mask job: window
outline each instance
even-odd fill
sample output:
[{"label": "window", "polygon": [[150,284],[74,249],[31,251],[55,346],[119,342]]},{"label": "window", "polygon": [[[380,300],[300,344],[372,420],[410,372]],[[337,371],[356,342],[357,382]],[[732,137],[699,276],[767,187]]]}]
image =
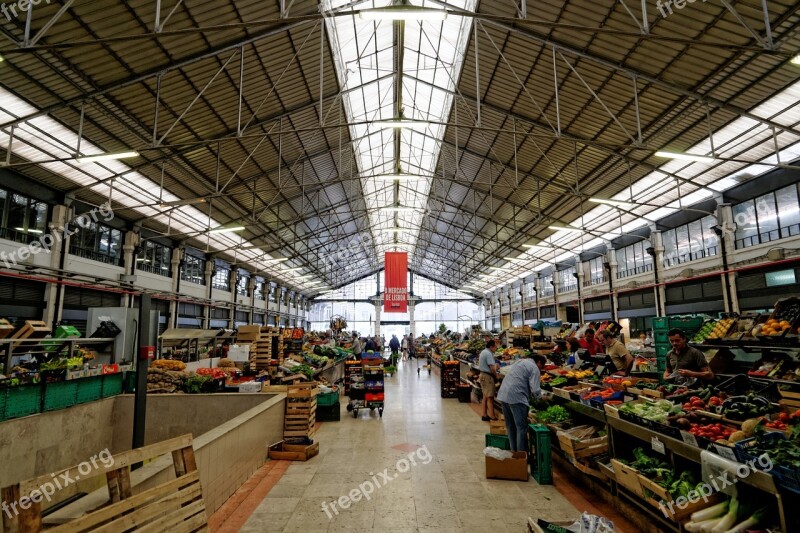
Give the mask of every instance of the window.
[{"label": "window", "polygon": [[40,237],[47,230],[48,207],[46,203],[37,201],[20,194],[10,193],[4,190],[0,190],[0,237],[18,242],[27,243],[32,242]]},{"label": "window", "polygon": [[275,283],[270,282],[268,286],[269,286],[268,296],[268,301],[273,302],[277,302],[278,295],[277,286]]},{"label": "window", "polygon": [[554,288],[552,284],[553,280],[553,276],[554,275],[550,274],[541,278],[541,296],[552,296],[554,293]]},{"label": "window", "polygon": [[559,279],[558,291],[559,293],[571,291],[577,289],[577,280],[574,275],[577,272],[574,266],[566,269],[558,271],[558,281]]},{"label": "window", "polygon": [[230,292],[231,289],[230,284],[231,273],[230,269],[225,268],[218,266],[217,267],[212,278],[212,288],[216,289]]},{"label": "window", "polygon": [[733,218],[736,225],[735,242],[736,249],[744,248],[800,234],[800,212],[797,185],[792,185],[733,206]]},{"label": "window", "polygon": [[715,216],[709,215],[701,219],[662,233],[662,242],[664,246],[663,262],[664,266],[671,266],[711,256],[718,255],[718,242],[717,237],[712,228],[717,224]]},{"label": "window", "polygon": [[71,226],[71,231],[80,230],[70,237],[70,254],[109,264],[121,266],[122,262],[122,231],[94,222],[89,222],[85,227]]},{"label": "window", "polygon": [[260,278],[256,278],[254,293],[256,299],[261,300],[265,300],[266,296],[265,295],[265,288],[266,284],[264,279]]},{"label": "window", "polygon": [[773,287],[787,285],[794,285],[796,282],[795,271],[791,269],[765,273],[766,283],[766,287]]},{"label": "window", "polygon": [[584,263],[584,275],[588,277],[584,282],[584,286],[589,286],[604,283],[607,281],[604,264],[605,258],[604,256],[600,256],[590,260],[590,261]]},{"label": "window", "polygon": [[536,298],[535,293],[535,285],[534,281],[530,281],[525,284],[525,296],[526,302],[531,302]]},{"label": "window", "polygon": [[243,271],[239,271],[236,284],[236,294],[243,296],[248,296],[248,286],[250,281],[250,277],[247,273]]},{"label": "window", "polygon": [[652,270],[652,257],[645,251],[652,245],[648,239],[615,251],[618,265],[617,279],[644,273]]},{"label": "window", "polygon": [[522,287],[520,286],[514,286],[512,285],[510,289],[512,293],[512,301],[515,305],[521,303],[521,297]]},{"label": "window", "polygon": [[205,260],[197,257],[186,254],[181,269],[181,280],[201,285],[205,285]]},{"label": "window", "polygon": [[136,259],[137,265],[137,269],[159,275],[171,277],[171,249],[167,246],[150,241],[146,241],[141,244],[141,250]]}]

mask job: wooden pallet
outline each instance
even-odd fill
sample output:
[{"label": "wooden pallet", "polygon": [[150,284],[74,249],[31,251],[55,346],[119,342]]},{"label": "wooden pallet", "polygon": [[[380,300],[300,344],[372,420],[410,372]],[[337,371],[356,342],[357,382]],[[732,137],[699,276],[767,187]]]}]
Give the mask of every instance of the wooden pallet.
[{"label": "wooden pallet", "polygon": [[[105,476],[110,499],[107,505],[54,528],[48,528],[47,532],[78,533],[93,531],[169,531],[173,533],[208,531],[206,510],[190,434],[179,437],[119,454],[114,456],[108,467],[103,463],[89,476],[82,475],[78,466],[63,470],[55,475],[48,474],[1,489],[3,501],[12,502],[31,494],[45,484],[51,484],[53,478],[65,475],[65,479],[83,479]],[[176,478],[133,495],[130,477],[131,465],[147,461],[169,453],[172,455],[174,471]],[[3,533],[26,533],[42,531],[42,505],[31,500],[29,509],[20,508],[20,514],[3,517]]]},{"label": "wooden pallet", "polygon": [[4,319],[0,319],[0,340],[9,337],[14,331],[14,327],[8,320]]}]

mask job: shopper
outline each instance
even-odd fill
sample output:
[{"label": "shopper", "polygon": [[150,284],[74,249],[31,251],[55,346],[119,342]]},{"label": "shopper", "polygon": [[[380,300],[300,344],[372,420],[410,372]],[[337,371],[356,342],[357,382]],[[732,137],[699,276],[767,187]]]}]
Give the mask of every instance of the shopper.
[{"label": "shopper", "polygon": [[376,350],[376,346],[374,341],[372,337],[367,337],[363,351],[368,352],[373,352],[373,354]]},{"label": "shopper", "polygon": [[609,355],[616,368],[617,372],[628,376],[634,364],[634,359],[624,344],[615,338],[612,332],[605,330],[599,333],[606,349],[606,354]]},{"label": "shopper", "polygon": [[394,367],[396,364],[400,347],[400,343],[396,336],[397,335],[393,335],[389,342],[389,347],[391,351],[391,363]]},{"label": "shopper", "polygon": [[582,365],[584,361],[582,359],[579,352],[586,350],[581,347],[579,340],[574,337],[569,337],[566,341],[568,346],[569,356],[567,361],[567,365],[572,369],[579,369]]},{"label": "shopper", "polygon": [[501,403],[510,446],[512,451],[528,451],[527,436],[529,421],[530,400],[532,396],[538,399],[541,395],[540,380],[542,371],[546,363],[545,356],[536,355],[531,358],[522,359],[513,365],[504,377],[498,395],[498,399]]},{"label": "shopper", "polygon": [[595,334],[595,330],[591,328],[587,328],[584,334],[583,338],[579,339],[579,342],[582,348],[587,350],[590,355],[594,356],[595,355],[604,353],[604,348],[602,344],[596,339]]},{"label": "shopper", "polygon": [[482,421],[497,420],[494,407],[494,400],[496,393],[495,383],[498,378],[498,366],[495,360],[494,355],[497,349],[494,339],[486,343],[486,347],[481,353],[479,357],[480,382],[483,397],[482,400]]},{"label": "shopper", "polygon": [[354,333],[353,338],[352,351],[355,356],[360,356],[362,352],[362,345],[360,339]]},{"label": "shopper", "polygon": [[674,379],[673,373],[685,378],[693,378],[709,381],[713,379],[714,375],[709,366],[703,353],[699,350],[693,347],[688,346],[686,333],[679,329],[673,329],[668,332],[669,341],[672,346],[672,350],[667,353],[666,369],[663,375],[664,379]]},{"label": "shopper", "polygon": [[407,361],[408,355],[409,340],[409,336],[408,335],[404,335],[401,343],[402,359],[403,361]]}]

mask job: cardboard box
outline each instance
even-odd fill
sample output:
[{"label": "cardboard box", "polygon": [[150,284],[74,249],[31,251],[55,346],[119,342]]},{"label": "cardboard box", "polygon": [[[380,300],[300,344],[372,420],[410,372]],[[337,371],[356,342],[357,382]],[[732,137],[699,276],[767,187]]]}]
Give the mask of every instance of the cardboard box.
[{"label": "cardboard box", "polygon": [[529,474],[528,469],[528,465],[527,452],[512,452],[514,457],[503,460],[498,460],[488,456],[485,457],[486,463],[486,479],[500,479],[509,480],[528,481]]},{"label": "cardboard box", "polygon": [[489,423],[490,429],[489,433],[495,435],[507,435],[507,431],[505,423],[502,419],[497,421],[490,421]]}]

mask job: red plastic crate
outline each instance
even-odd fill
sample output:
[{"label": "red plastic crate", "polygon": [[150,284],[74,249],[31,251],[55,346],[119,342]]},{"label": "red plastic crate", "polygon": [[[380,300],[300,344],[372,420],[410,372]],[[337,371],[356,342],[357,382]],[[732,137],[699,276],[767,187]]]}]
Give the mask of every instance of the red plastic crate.
[{"label": "red plastic crate", "polygon": [[384,393],[367,393],[365,396],[365,401],[369,402],[372,401],[384,401]]}]

